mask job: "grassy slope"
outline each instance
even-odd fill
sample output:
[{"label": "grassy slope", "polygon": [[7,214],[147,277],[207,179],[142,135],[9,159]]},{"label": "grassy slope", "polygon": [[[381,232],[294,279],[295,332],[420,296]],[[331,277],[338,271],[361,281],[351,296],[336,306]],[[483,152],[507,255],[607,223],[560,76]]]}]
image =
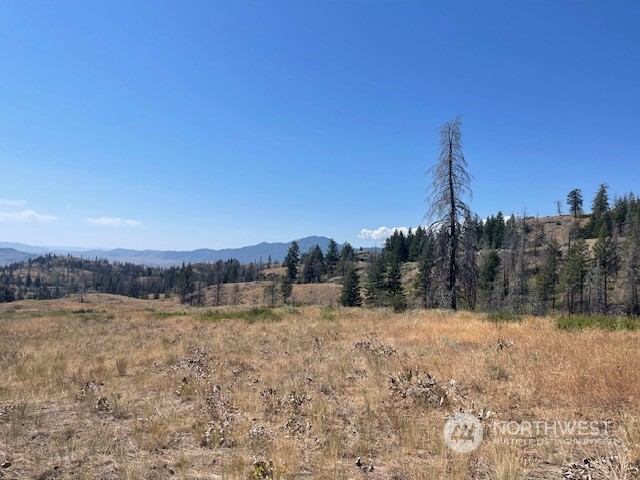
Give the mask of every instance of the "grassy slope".
[{"label": "grassy slope", "polygon": [[[494,324],[475,314],[416,310],[399,315],[382,310],[317,308],[280,309],[229,315],[209,314],[168,301],[146,301],[90,294],[83,304],[70,300],[20,302],[0,306],[0,465],[0,478],[229,478],[396,479],[457,478],[560,478],[570,465],[593,455],[616,453],[619,459],[593,478],[608,478],[640,459],[640,371],[637,367],[640,332],[559,331],[549,318],[526,318],[522,323]],[[498,445],[492,442],[492,420],[608,420],[619,446],[546,444]],[[477,412],[484,408],[494,412],[485,422],[487,434],[479,449],[465,456],[447,449],[442,434],[446,415],[463,410]],[[455,378],[457,386],[441,405],[434,405],[413,382],[393,392],[388,375],[417,369],[422,379],[429,372],[442,386]],[[370,474],[355,465],[356,457],[376,468]],[[273,462],[273,476],[265,465],[254,467],[256,461]]]}]

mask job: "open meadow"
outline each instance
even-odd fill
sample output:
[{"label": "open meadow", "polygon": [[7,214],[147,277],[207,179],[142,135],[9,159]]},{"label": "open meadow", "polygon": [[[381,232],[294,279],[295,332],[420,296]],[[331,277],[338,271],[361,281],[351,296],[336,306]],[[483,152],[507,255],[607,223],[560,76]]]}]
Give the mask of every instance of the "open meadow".
[{"label": "open meadow", "polygon": [[[485,315],[416,309],[399,314],[383,309],[312,307],[251,307],[191,308],[172,300],[140,300],[108,295],[86,295],[83,302],[73,299],[17,302],[0,306],[0,479],[162,479],[166,478],[281,479],[521,479],[640,478],[640,332],[593,329],[561,330],[553,318],[489,318]],[[484,434],[479,446],[469,453],[458,453],[445,444],[444,425],[452,413],[466,412],[480,420]]]}]

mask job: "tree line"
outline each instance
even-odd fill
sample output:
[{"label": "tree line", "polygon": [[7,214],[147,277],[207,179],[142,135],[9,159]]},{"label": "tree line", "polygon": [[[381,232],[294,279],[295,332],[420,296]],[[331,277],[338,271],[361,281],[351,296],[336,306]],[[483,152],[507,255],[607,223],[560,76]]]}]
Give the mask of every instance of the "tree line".
[{"label": "tree line", "polygon": [[[371,260],[365,275],[365,303],[374,306],[389,306],[402,311],[408,304],[407,297],[423,307],[431,307],[493,311],[506,310],[516,313],[546,314],[551,310],[565,309],[568,313],[639,315],[638,293],[640,261],[640,199],[631,194],[616,198],[611,206],[607,184],[601,184],[592,202],[590,215],[584,215],[582,190],[575,188],[568,193],[566,201],[572,221],[566,233],[545,232],[544,223],[525,214],[521,216],[513,215],[506,219],[501,212],[483,221],[471,212],[466,199],[471,197],[470,178],[462,147],[461,118],[457,118],[441,127],[439,159],[430,170],[432,181],[427,200],[429,205],[425,218],[431,223],[405,235],[397,230],[386,242],[381,254]],[[417,273],[410,285],[401,281],[403,266],[410,261],[417,263]],[[562,201],[556,201],[557,213],[562,216]],[[348,288],[345,282],[343,295]]]},{"label": "tree line", "polygon": [[259,280],[261,271],[271,267],[271,262],[242,264],[236,259],[216,262],[165,268],[151,267],[129,263],[111,262],[101,259],[88,259],[48,254],[24,262],[14,263],[0,269],[0,303],[24,299],[53,299],[75,294],[81,295],[89,292],[115,294],[138,298],[144,298],[177,295],[186,303],[199,303],[198,290],[225,283],[247,282]]},{"label": "tree line", "polygon": [[[397,231],[388,239],[379,255],[373,257],[360,279],[364,286],[364,305],[389,306],[401,311],[409,305],[431,308],[452,308],[451,295],[456,294],[456,307],[484,311],[506,310],[515,313],[547,314],[551,311],[588,314],[640,314],[638,291],[640,280],[640,199],[631,194],[616,199],[611,207],[606,196],[607,185],[602,185],[595,196],[590,215],[580,214],[567,223],[566,218],[542,219],[517,214],[506,218],[500,213],[485,220],[470,215],[463,221],[458,239],[456,291],[452,292],[449,278],[450,230],[445,226],[429,229],[422,227],[408,233]],[[400,272],[414,276],[399,283]]]}]

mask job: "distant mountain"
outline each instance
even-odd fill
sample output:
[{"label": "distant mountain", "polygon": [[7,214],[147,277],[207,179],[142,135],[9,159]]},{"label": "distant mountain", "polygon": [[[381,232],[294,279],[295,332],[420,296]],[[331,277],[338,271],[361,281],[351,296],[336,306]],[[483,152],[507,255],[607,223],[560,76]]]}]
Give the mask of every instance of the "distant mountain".
[{"label": "distant mountain", "polygon": [[8,264],[20,262],[25,261],[34,256],[33,254],[23,252],[17,250],[13,248],[0,248],[0,266],[8,265]]},{"label": "distant mountain", "polygon": [[[208,249],[201,249],[190,251],[128,250],[130,249],[96,250],[88,250],[70,247],[35,247],[30,245],[0,242],[0,265],[5,265],[26,260],[30,258],[48,253],[63,255],[81,256],[89,259],[98,258],[110,261],[126,262],[143,265],[168,267],[188,263],[213,262],[235,258],[242,263],[259,262],[267,262],[269,257],[275,262],[282,262],[292,242],[282,243],[268,243],[264,242],[257,245],[238,248],[216,250]],[[306,252],[315,245],[319,245],[324,252],[327,248],[330,239],[322,236],[311,236],[297,240],[301,253]]]}]

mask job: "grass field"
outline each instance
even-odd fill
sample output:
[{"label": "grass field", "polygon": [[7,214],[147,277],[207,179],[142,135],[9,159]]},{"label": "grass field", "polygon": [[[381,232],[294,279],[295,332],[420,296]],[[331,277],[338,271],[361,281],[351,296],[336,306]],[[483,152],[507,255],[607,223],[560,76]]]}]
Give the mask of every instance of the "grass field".
[{"label": "grass field", "polygon": [[[489,319],[483,315],[420,310],[397,314],[382,310],[311,307],[267,309],[263,307],[187,308],[168,300],[144,301],[104,295],[87,295],[84,300],[28,301],[0,305],[0,478],[77,479],[223,478],[228,479],[448,479],[485,478],[489,479],[640,478],[640,332],[595,328],[561,329],[553,318]],[[446,446],[443,433],[446,419],[459,411],[480,417],[485,435],[478,448],[464,455]],[[564,426],[578,422],[591,428],[566,432]],[[526,425],[542,425],[542,430],[526,431]]]}]

